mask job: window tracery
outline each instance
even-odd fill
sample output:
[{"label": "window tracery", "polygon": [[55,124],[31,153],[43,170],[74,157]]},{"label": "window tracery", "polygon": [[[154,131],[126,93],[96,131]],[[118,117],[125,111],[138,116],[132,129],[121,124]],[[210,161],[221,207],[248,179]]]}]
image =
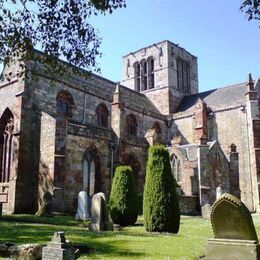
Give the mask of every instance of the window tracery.
[{"label": "window tracery", "polygon": [[97,121],[98,125],[104,127],[108,127],[108,119],[109,113],[106,105],[102,103],[98,105],[96,111],[97,117]]},{"label": "window tracery", "polygon": [[62,115],[68,117],[72,117],[72,110],[74,106],[74,101],[72,95],[67,91],[62,90],[57,94],[56,101],[56,112],[60,115]]},{"label": "window tracery", "polygon": [[136,118],[133,114],[129,114],[131,115],[128,115],[127,120],[127,132],[128,134],[136,136],[137,134],[137,122]]},{"label": "window tracery", "polygon": [[11,170],[12,152],[12,148],[13,150],[12,144],[14,125],[14,118],[12,112],[8,109],[6,109],[0,120],[0,182],[9,182],[10,180]]}]

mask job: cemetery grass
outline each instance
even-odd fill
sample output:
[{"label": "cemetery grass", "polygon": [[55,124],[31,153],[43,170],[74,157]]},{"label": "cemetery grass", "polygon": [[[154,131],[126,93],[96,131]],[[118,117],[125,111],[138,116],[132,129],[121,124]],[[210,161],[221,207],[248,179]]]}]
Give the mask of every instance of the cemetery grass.
[{"label": "cemetery grass", "polygon": [[[209,221],[203,220],[199,217],[190,217],[182,216],[181,219],[180,231],[177,235],[164,233],[150,233],[146,232],[143,226],[143,218],[139,216],[137,224],[127,227],[122,227],[119,231],[94,233],[87,231],[86,227],[89,222],[82,222],[75,221],[73,217],[67,216],[56,216],[52,218],[37,217],[30,215],[16,215],[12,216],[4,216],[0,218],[0,243],[9,242],[18,244],[35,243],[47,244],[55,231],[64,231],[67,239],[74,243],[84,243],[91,249],[91,253],[86,255],[81,255],[80,259],[174,259],[197,259],[205,254],[205,244],[208,239],[213,236]],[[254,216],[254,221],[258,234],[260,234],[260,216]]]}]

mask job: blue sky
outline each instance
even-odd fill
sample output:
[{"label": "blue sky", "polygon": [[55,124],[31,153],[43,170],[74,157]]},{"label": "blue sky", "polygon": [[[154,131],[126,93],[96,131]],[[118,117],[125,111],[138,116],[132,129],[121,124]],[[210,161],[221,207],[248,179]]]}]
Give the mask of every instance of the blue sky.
[{"label": "blue sky", "polygon": [[93,19],[93,23],[99,32],[103,39],[101,50],[104,56],[98,60],[103,76],[112,80],[117,81],[121,81],[122,61],[121,57],[126,54],[146,46],[166,39],[179,44],[198,58],[199,82],[200,91],[206,90],[246,81],[248,72],[251,72],[254,79],[260,77],[260,29],[258,24],[254,21],[248,22],[244,14],[239,11],[241,0],[220,0],[216,1],[202,0],[154,0],[150,1],[146,0],[127,0],[127,8],[118,10],[110,16],[98,16]]},{"label": "blue sky", "polygon": [[199,83],[200,91],[203,91],[232,84],[246,81],[248,72],[251,72],[254,79],[260,77],[260,29],[258,24],[254,21],[248,22],[245,15],[239,11],[239,7],[242,1],[240,0],[212,0],[141,0],[126,0],[127,8],[117,10],[111,15],[99,15],[92,18],[92,23],[99,31],[99,35],[103,38],[101,50],[103,54],[102,58],[98,59],[99,65],[101,69],[101,75],[113,81],[121,81],[122,63],[122,56],[130,52],[163,40],[169,40],[176,43],[198,57]]}]

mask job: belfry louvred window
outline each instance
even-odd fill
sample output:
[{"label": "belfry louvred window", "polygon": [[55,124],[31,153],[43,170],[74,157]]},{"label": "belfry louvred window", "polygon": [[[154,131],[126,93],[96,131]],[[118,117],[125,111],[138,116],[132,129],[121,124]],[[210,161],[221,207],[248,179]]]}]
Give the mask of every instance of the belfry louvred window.
[{"label": "belfry louvred window", "polygon": [[190,94],[191,92],[190,72],[190,66],[188,62],[181,59],[178,59],[177,62],[177,78],[178,90],[179,90],[184,93]]},{"label": "belfry louvred window", "polygon": [[10,180],[11,172],[12,152],[12,142],[13,138],[14,122],[14,118],[12,112],[8,109],[6,109],[2,116],[0,120],[0,182],[2,183],[11,181]]},{"label": "belfry louvred window", "polygon": [[154,88],[155,81],[154,78],[154,59],[153,57],[149,57],[146,61],[144,58],[141,62],[137,62],[134,64],[134,68],[135,86],[135,90],[139,92],[142,91],[146,91],[146,90]]}]

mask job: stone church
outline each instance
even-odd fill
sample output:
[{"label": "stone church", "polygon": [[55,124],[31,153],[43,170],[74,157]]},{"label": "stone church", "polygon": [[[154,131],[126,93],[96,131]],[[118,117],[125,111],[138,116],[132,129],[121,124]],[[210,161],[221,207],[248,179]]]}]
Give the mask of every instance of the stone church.
[{"label": "stone church", "polygon": [[[259,211],[260,151],[260,80],[255,80],[249,75],[247,82],[199,93],[197,58],[183,48],[169,41],[163,41],[130,53],[123,57],[123,79],[121,83],[116,83],[94,74],[84,77],[84,71],[78,68],[81,73],[69,73],[61,77],[49,72],[41,62],[34,60],[26,64],[25,78],[15,76],[20,67],[18,61],[3,69],[0,84],[0,194],[7,194],[7,202],[3,204],[3,212],[8,213],[36,212],[43,201],[43,195],[49,191],[53,196],[54,210],[60,212],[72,212],[76,210],[77,194],[84,189],[90,197],[95,193],[100,191],[109,194],[114,170],[117,165],[126,164],[132,166],[137,192],[142,194],[145,177],[145,171],[148,149],[150,145],[161,143],[169,150],[173,174],[176,180],[181,206],[181,211],[188,214],[198,212],[203,205],[213,203],[216,197],[216,188],[221,187],[223,191],[231,193],[241,198],[251,211]],[[69,68],[69,64],[59,61]]]}]

